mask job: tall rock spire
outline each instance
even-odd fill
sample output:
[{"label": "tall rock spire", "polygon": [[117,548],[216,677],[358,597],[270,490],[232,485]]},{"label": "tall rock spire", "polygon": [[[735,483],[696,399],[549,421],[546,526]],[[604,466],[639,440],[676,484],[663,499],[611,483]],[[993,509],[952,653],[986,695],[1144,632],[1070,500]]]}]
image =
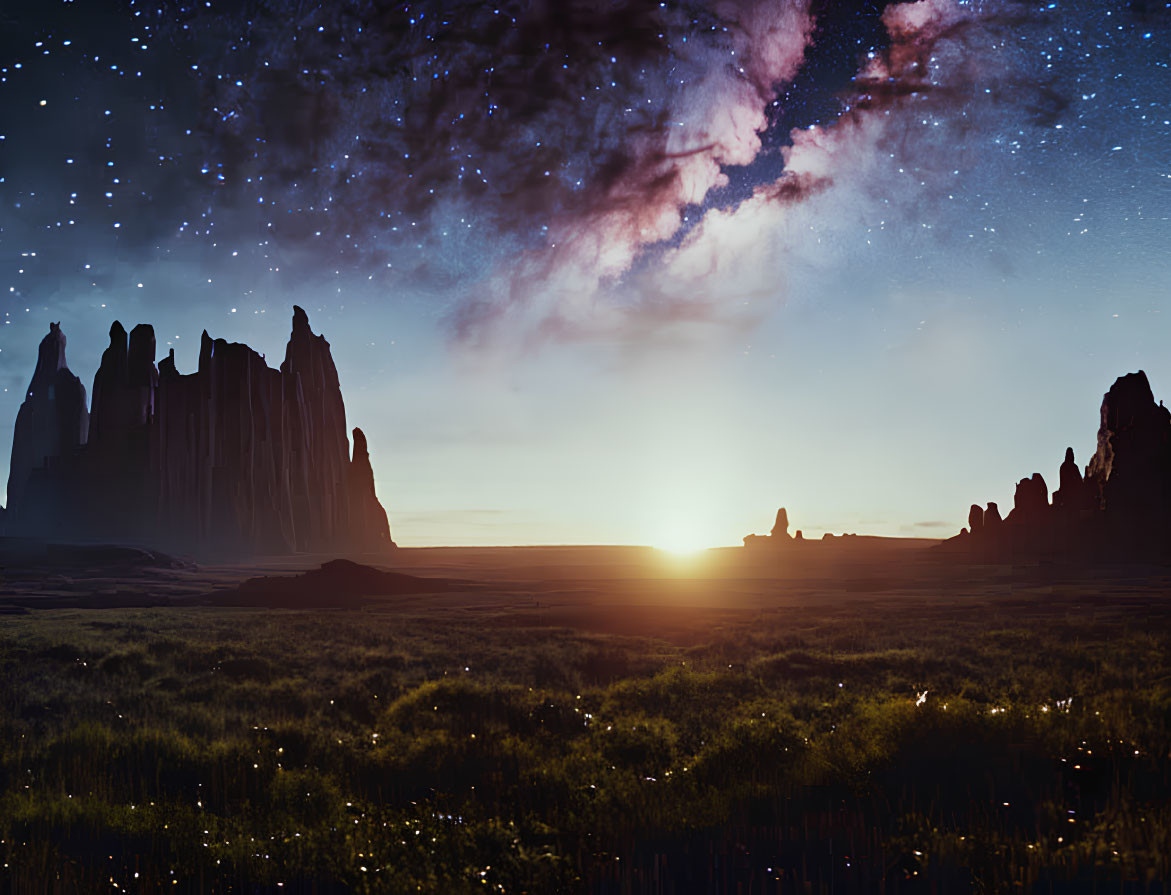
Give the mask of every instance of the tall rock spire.
[{"label": "tall rock spire", "polygon": [[350,536],[353,543],[360,548],[371,551],[379,551],[393,546],[386,512],[377,498],[372,466],[370,461],[366,436],[360,428],[353,428],[353,453],[348,476],[350,517]]},{"label": "tall rock spire", "polygon": [[50,470],[58,470],[68,460],[73,458],[88,438],[89,420],[84,384],[69,370],[66,361],[66,338],[58,323],[51,323],[49,332],[40,343],[35,371],[18,414],[14,432],[8,488],[8,519],[10,523],[23,524],[39,529],[57,511],[64,482],[50,483]]},{"label": "tall rock spire", "polygon": [[287,412],[285,434],[289,451],[289,479],[293,502],[292,508],[297,550],[309,550],[314,545],[343,544],[350,520],[348,487],[350,459],[344,403],[329,344],[324,337],[313,333],[304,309],[294,305],[292,330],[282,365]]}]

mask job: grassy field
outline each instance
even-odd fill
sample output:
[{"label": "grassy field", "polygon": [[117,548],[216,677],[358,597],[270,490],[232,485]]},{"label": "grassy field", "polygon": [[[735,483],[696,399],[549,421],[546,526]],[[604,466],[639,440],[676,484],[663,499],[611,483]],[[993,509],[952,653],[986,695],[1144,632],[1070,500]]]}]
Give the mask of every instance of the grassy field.
[{"label": "grassy field", "polygon": [[[1163,892],[1171,867],[1171,600],[1161,587],[994,587],[970,594],[801,591],[709,581],[689,584],[692,605],[590,599],[577,593],[509,600],[506,589],[468,604],[380,603],[356,610],[286,611],[196,608],[36,611],[0,620],[0,891],[349,892],[830,892]],[[722,608],[721,590],[739,587],[756,595]],[[607,594],[604,581],[581,593]]]}]

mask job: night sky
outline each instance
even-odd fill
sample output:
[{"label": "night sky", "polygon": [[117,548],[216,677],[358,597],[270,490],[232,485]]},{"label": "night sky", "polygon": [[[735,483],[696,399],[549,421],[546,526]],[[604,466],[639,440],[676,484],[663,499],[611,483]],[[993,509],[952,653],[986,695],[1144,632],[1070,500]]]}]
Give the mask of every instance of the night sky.
[{"label": "night sky", "polygon": [[1158,398],[1171,396],[1171,1],[1089,2],[813,0],[390,2],[117,3],[112,0],[3,0],[0,16],[0,455],[8,457],[12,424],[48,322],[61,320],[71,368],[90,386],[111,321],[154,323],[162,356],[173,346],[181,372],[193,370],[202,329],[280,358],[296,302],[332,343],[351,422],[368,431],[378,488],[398,543],[647,543],[674,546],[729,544],[768,527],[778,505],[811,537],[827,530],[942,537],[959,529],[973,500],[1010,506],[1014,480],[1038,470],[1053,484],[1066,444],[1084,465],[1093,446],[1100,397],[1118,374],[1145,368]]}]

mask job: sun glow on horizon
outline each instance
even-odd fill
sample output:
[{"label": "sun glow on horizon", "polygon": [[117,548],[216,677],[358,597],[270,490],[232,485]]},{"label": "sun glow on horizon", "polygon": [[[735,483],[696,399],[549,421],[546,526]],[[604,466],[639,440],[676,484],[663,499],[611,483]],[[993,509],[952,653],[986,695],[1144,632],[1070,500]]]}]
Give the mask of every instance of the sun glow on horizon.
[{"label": "sun glow on horizon", "polygon": [[[740,498],[743,483],[739,441],[731,434],[736,430],[716,409],[706,408],[702,413],[693,407],[664,402],[646,422],[648,428],[632,467],[635,471],[629,494],[629,524],[640,540],[660,550],[683,558],[696,555],[710,549],[739,543],[746,513]],[[671,386],[662,383],[664,392]]]},{"label": "sun glow on horizon", "polygon": [[692,556],[711,548],[712,545],[705,542],[699,542],[685,538],[676,540],[660,541],[654,545],[655,549],[680,557]]},{"label": "sun glow on horizon", "polygon": [[678,556],[692,556],[718,545],[721,539],[708,528],[695,523],[696,514],[677,514],[668,524],[662,526],[651,542],[656,549]]}]

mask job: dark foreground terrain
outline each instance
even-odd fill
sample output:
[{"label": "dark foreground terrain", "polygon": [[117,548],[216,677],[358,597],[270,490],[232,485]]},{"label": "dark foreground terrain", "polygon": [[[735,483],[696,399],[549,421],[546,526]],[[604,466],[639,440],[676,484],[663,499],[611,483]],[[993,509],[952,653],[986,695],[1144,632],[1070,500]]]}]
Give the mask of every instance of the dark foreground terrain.
[{"label": "dark foreground terrain", "polygon": [[[81,599],[78,572],[45,583],[10,575],[0,633],[0,891],[343,892],[1163,892],[1171,870],[1171,584],[1165,569],[1117,569],[1090,574],[996,567],[948,570],[923,562],[919,548],[874,542],[793,559],[725,552],[690,561],[624,548],[398,551],[394,571],[461,582],[449,592],[385,594],[338,609],[187,605],[194,595],[281,570],[273,565],[210,571],[171,567],[101,580],[102,593]],[[89,608],[102,594],[122,600],[122,608]]]}]

